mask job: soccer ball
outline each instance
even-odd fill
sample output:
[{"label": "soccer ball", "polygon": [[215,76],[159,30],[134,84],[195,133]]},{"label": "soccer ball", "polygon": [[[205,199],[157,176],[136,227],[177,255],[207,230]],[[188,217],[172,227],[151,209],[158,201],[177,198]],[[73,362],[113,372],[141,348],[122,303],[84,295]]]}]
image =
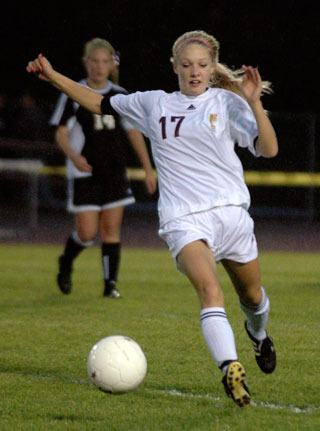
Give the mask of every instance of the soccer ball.
[{"label": "soccer ball", "polygon": [[144,353],[139,344],[129,337],[120,335],[115,335],[106,337],[97,342],[92,348],[89,354],[87,364],[87,370],[89,379],[93,383],[100,389],[106,392],[115,393],[122,393],[134,390],[141,384],[145,377],[147,370],[147,361]]}]

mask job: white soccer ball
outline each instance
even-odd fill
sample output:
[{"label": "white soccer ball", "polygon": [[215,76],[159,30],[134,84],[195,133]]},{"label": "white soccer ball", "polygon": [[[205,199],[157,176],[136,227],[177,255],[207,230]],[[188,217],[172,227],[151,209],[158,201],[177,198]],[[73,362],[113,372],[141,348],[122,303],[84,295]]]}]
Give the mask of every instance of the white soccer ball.
[{"label": "white soccer ball", "polygon": [[88,356],[87,367],[88,376],[92,383],[105,392],[116,393],[122,393],[134,390],[141,384],[145,377],[147,370],[147,361],[144,353],[139,344],[129,337],[120,335],[115,335],[106,337],[97,342],[92,348]]}]

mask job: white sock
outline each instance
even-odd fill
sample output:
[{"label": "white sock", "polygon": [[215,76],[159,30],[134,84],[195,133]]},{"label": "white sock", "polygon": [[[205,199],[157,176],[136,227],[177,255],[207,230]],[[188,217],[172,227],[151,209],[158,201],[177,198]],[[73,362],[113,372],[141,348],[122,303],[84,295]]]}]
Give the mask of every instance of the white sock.
[{"label": "white sock", "polygon": [[250,306],[240,303],[241,307],[247,317],[247,327],[250,333],[258,340],[263,340],[267,335],[266,330],[270,308],[270,304],[269,299],[263,287],[261,287],[262,291],[262,298],[260,303],[256,306]]},{"label": "white sock", "polygon": [[224,362],[237,360],[237,355],[234,337],[232,329],[226,315],[224,308],[220,307],[209,307],[201,310],[200,315],[200,321],[204,338],[211,354],[219,368]]}]

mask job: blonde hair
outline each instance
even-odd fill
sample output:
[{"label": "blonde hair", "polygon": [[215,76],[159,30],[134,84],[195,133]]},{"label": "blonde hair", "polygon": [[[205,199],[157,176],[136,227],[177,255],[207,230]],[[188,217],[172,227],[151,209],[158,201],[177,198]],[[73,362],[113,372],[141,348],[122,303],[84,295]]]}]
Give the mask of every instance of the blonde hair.
[{"label": "blonde hair", "polygon": [[[212,61],[215,66],[215,71],[211,79],[210,84],[213,87],[226,89],[234,92],[241,96],[242,96],[241,85],[244,73],[242,69],[232,70],[227,66],[219,62],[219,54],[220,44],[216,38],[201,30],[197,30],[184,33],[173,43],[171,61],[175,64],[177,63],[179,56],[183,48],[190,44],[198,44],[207,48],[210,54]],[[272,93],[271,83],[267,81],[262,81],[262,94],[267,93]]]},{"label": "blonde hair", "polygon": [[[87,60],[90,56],[91,53],[96,49],[106,49],[112,56],[115,60],[116,55],[116,51],[113,47],[107,40],[99,38],[93,38],[85,43],[83,51],[83,55],[82,59],[83,61]],[[115,66],[111,72],[110,75],[110,79],[116,84],[120,83],[119,82],[119,71],[118,64],[115,64]]]}]

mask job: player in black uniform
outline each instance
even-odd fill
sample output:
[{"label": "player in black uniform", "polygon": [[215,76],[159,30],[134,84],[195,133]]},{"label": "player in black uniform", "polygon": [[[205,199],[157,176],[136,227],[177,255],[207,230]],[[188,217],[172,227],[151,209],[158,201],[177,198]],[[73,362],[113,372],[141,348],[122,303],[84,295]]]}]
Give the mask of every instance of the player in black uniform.
[{"label": "player in black uniform", "polygon": [[[116,285],[120,260],[121,238],[121,228],[125,206],[135,201],[126,176],[126,158],[124,140],[128,137],[145,171],[145,184],[148,192],[153,193],[156,188],[156,182],[149,156],[142,134],[121,118],[110,115],[95,115],[79,106],[62,94],[59,99],[55,110],[51,118],[51,124],[57,126],[55,139],[67,158],[68,186],[68,210],[75,215],[75,229],[66,242],[63,254],[59,258],[59,268],[57,283],[62,293],[69,294],[72,288],[71,278],[73,262],[81,251],[92,244],[98,232],[102,243],[102,261],[104,276],[104,296],[112,298],[121,297]],[[86,79],[80,81],[82,85],[87,86],[108,98],[116,94],[128,92],[110,80],[118,81],[118,58],[112,45],[104,39],[95,38],[85,43],[83,61],[87,74]]]}]

